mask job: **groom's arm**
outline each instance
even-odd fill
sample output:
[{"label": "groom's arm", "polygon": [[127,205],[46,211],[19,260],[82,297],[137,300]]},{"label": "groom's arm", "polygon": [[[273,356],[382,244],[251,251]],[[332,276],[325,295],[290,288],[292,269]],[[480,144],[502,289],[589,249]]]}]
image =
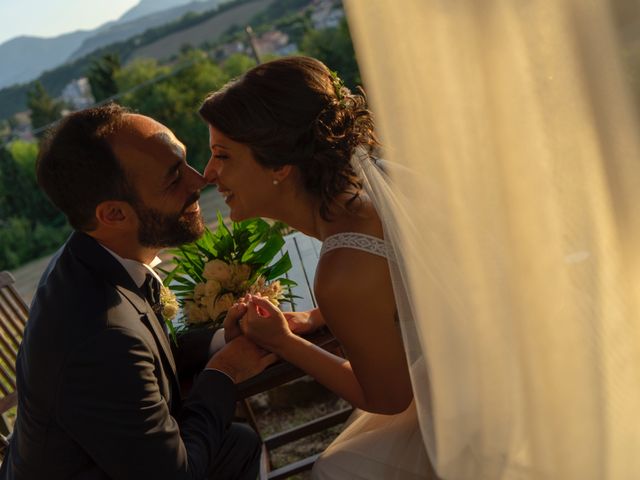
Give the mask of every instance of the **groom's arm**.
[{"label": "groom's arm", "polygon": [[189,379],[202,370],[211,356],[210,351],[210,346],[214,330],[206,328],[198,328],[181,335],[177,337],[177,346],[172,340],[170,343],[176,366],[178,377],[182,380]]},{"label": "groom's arm", "polygon": [[149,346],[132,332],[116,328],[105,330],[73,352],[62,375],[59,389],[57,410],[59,422],[106,474],[113,479],[201,479],[206,477],[227,428],[233,417],[235,405],[235,390],[232,379],[223,371],[208,370],[198,375],[190,396],[186,399],[178,421],[170,415],[168,404],[161,392],[156,377],[156,360]]}]

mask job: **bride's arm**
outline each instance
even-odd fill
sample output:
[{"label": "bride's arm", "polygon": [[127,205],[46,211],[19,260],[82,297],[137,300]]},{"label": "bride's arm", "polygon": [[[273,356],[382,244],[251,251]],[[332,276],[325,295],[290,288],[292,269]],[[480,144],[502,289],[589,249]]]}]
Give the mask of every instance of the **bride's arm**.
[{"label": "bride's arm", "polygon": [[301,335],[311,333],[325,325],[324,319],[319,309],[317,308],[308,311],[296,312],[284,312],[284,315],[292,332]]},{"label": "bride's arm", "polygon": [[407,407],[412,397],[411,387],[399,330],[394,321],[395,306],[385,263],[372,261],[369,254],[347,255],[348,262],[344,263],[343,255],[332,255],[331,262],[323,261],[318,270],[316,297],[328,326],[347,352],[350,361],[333,355],[297,336],[292,334],[282,313],[264,300],[256,299],[254,303],[265,316],[251,311],[243,328],[252,339],[303,370],[321,383],[359,408],[369,411],[388,414],[400,412]]}]

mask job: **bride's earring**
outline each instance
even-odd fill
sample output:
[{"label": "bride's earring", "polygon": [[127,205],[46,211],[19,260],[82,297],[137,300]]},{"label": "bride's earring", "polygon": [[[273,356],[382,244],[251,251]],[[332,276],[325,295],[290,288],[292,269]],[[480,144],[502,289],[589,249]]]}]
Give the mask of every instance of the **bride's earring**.
[{"label": "bride's earring", "polygon": [[274,179],[272,183],[274,184],[272,185],[277,185],[279,184],[278,180]]}]

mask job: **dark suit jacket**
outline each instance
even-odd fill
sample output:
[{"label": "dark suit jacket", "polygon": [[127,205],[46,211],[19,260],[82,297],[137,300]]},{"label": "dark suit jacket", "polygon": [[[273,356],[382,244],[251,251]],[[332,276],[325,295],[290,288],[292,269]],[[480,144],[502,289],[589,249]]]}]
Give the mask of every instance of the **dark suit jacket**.
[{"label": "dark suit jacket", "polygon": [[207,476],[225,431],[232,419],[235,403],[235,389],[231,379],[218,371],[204,371],[198,376],[188,397],[181,402],[175,364],[169,343],[158,320],[143,295],[121,264],[89,236],[75,232],[50,263],[38,287],[17,361],[18,416],[8,453],[0,472],[0,479],[82,479],[105,478],[128,479],[202,479]]}]

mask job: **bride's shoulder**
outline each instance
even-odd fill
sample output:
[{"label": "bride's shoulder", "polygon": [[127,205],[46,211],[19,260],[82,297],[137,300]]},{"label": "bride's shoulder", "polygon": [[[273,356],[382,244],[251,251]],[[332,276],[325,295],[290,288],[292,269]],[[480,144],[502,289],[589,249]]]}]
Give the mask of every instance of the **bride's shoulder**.
[{"label": "bride's shoulder", "polygon": [[[334,236],[337,242],[324,249],[317,264],[314,289],[319,296],[332,296],[337,292],[371,291],[386,285],[388,274],[388,266],[387,259],[379,251],[384,249],[384,243],[380,237],[367,234],[348,232],[343,232]],[[363,243],[370,243],[369,247],[363,247]]]}]

